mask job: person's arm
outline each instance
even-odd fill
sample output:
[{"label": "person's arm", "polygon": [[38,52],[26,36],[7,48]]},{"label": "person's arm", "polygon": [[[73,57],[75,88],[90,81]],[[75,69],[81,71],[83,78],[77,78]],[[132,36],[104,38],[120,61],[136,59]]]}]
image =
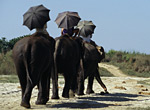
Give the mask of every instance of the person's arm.
[{"label": "person's arm", "polygon": [[78,35],[79,31],[79,29],[74,29],[73,33],[76,34],[72,37],[76,37]]},{"label": "person's arm", "polygon": [[61,35],[63,35],[63,32],[64,28],[62,28],[61,31]]}]

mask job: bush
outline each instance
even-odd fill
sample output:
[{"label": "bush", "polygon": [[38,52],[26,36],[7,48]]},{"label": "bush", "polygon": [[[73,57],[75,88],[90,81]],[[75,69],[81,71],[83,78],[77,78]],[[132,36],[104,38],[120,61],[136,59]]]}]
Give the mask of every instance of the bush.
[{"label": "bush", "polygon": [[98,70],[101,77],[113,77],[115,75],[112,74],[104,68],[100,67],[99,66]]},{"label": "bush", "polygon": [[16,74],[15,68],[12,58],[12,51],[8,51],[10,52],[6,52],[8,53],[5,55],[1,53],[0,56],[0,75],[3,75],[1,74],[6,75],[11,75]]},{"label": "bush", "polygon": [[106,52],[106,56],[104,60],[102,61],[104,62],[108,62],[119,67],[125,73],[129,75],[133,75],[145,77],[149,77],[150,75],[150,55],[142,54],[138,52],[132,52],[120,51],[110,50],[107,54]]}]

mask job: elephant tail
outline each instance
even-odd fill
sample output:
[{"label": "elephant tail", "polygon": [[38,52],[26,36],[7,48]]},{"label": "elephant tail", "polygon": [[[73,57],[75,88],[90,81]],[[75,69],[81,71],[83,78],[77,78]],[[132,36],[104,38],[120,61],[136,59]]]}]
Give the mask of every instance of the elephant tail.
[{"label": "elephant tail", "polygon": [[29,68],[28,67],[27,60],[24,60],[25,65],[26,69],[27,77],[29,80],[32,86],[33,86],[33,81],[32,83],[31,77],[29,73]]},{"label": "elephant tail", "polygon": [[[28,46],[26,47],[26,51],[23,58],[24,58],[24,63],[26,70],[27,76],[27,80],[28,78],[32,86],[34,85],[30,75],[28,62],[29,62],[30,57],[31,59],[31,53],[30,52],[31,48],[32,47]],[[27,53],[28,52],[30,53]]]}]

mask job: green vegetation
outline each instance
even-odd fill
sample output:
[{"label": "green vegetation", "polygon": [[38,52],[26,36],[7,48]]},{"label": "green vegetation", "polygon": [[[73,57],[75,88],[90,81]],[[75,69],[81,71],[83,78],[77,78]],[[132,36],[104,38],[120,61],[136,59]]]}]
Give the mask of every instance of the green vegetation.
[{"label": "green vegetation", "polygon": [[9,75],[16,74],[16,72],[14,68],[15,68],[14,65],[13,61],[12,60],[12,49],[16,42],[21,39],[25,37],[29,36],[31,35],[26,35],[22,36],[19,37],[15,38],[14,38],[8,41],[7,41],[5,37],[2,37],[0,40],[0,75]]},{"label": "green vegetation", "polygon": [[[150,77],[150,55],[143,54],[138,52],[133,52],[119,51],[111,50],[107,52],[106,53],[106,58],[102,61],[109,64],[112,64],[119,67],[125,74],[133,76],[144,77]],[[16,42],[24,37],[26,37],[30,35],[26,35],[24,36],[23,36],[7,41],[6,38],[2,37],[0,40],[0,75],[15,75],[16,73],[13,61],[12,60],[12,49],[14,45]],[[100,75],[103,76],[112,76],[110,72],[103,68],[99,68]]]},{"label": "green vegetation", "polygon": [[108,71],[107,70],[107,69],[99,67],[98,72],[99,70],[100,76],[105,77],[113,77],[115,76]]},{"label": "green vegetation", "polygon": [[19,81],[17,75],[1,75],[0,78],[0,83],[18,83]]},{"label": "green vegetation", "polygon": [[150,55],[142,54],[137,52],[133,52],[119,51],[111,50],[107,53],[106,54],[106,58],[102,61],[110,64],[112,64],[119,67],[124,73],[131,76],[146,77],[150,77]]},{"label": "green vegetation", "polygon": [[22,36],[19,37],[15,38],[14,38],[8,41],[7,41],[5,37],[2,37],[0,40],[0,53],[6,54],[7,52],[11,50],[16,42],[21,39],[25,37],[29,36],[31,35],[26,35]]},{"label": "green vegetation", "polygon": [[148,80],[139,81],[136,83],[146,85],[150,85],[150,79]]},{"label": "green vegetation", "polygon": [[1,52],[0,57],[0,75],[12,75],[16,74],[15,68],[12,58],[12,51],[8,51],[10,52],[7,52],[7,54],[2,54]]},{"label": "green vegetation", "polygon": [[128,107],[127,110],[150,110],[150,107],[142,108],[141,107],[131,108]]}]

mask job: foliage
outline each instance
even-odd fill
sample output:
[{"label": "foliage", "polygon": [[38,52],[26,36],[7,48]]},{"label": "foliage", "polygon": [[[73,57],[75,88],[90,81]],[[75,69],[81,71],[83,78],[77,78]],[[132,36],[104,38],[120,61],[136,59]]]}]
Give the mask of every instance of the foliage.
[{"label": "foliage", "polygon": [[8,51],[10,52],[7,52],[7,54],[2,54],[1,52],[0,57],[0,75],[3,75],[1,74],[5,75],[9,75],[16,74],[15,68],[12,58],[12,51]]},{"label": "foliage", "polygon": [[98,70],[100,74],[100,76],[109,77],[113,77],[115,75],[112,74],[104,68],[100,67],[99,66]]},{"label": "foliage", "polygon": [[0,78],[0,83],[18,83],[19,81],[17,75],[1,75]]},{"label": "foliage", "polygon": [[16,42],[25,37],[31,36],[29,35],[25,35],[23,36],[19,36],[21,37],[14,38],[10,40],[9,41],[8,45],[10,49],[12,49]]},{"label": "foliage", "polygon": [[[108,62],[106,63],[112,64],[117,66],[125,73],[132,76],[146,77],[150,77],[150,55],[143,54],[138,52],[133,52],[119,51],[111,50],[107,52],[106,51],[106,56],[103,62]],[[25,35],[17,38],[12,39],[8,41],[7,41],[5,37],[2,37],[0,40],[0,74],[10,75],[12,74],[16,74],[16,73],[12,59],[12,51],[11,51],[16,42],[24,37],[31,36],[29,35]],[[102,68],[98,70],[100,71],[101,76],[111,76],[111,74],[106,70]]]},{"label": "foliage", "polygon": [[8,46],[8,40],[7,42],[5,37],[2,37],[2,39],[0,39],[0,53],[3,53],[1,52],[6,53],[6,51],[7,51],[9,47]]},{"label": "foliage", "polygon": [[132,52],[120,51],[110,50],[107,54],[106,52],[106,57],[103,61],[103,62],[107,62],[117,66],[125,73],[132,76],[146,77],[150,77],[150,55],[143,54],[138,52]]},{"label": "foliage", "polygon": [[19,37],[15,38],[14,38],[8,41],[7,41],[5,37],[2,37],[0,40],[0,53],[6,54],[7,52],[8,51],[12,49],[16,42],[25,37],[29,36],[31,35],[26,35],[22,36]]}]

